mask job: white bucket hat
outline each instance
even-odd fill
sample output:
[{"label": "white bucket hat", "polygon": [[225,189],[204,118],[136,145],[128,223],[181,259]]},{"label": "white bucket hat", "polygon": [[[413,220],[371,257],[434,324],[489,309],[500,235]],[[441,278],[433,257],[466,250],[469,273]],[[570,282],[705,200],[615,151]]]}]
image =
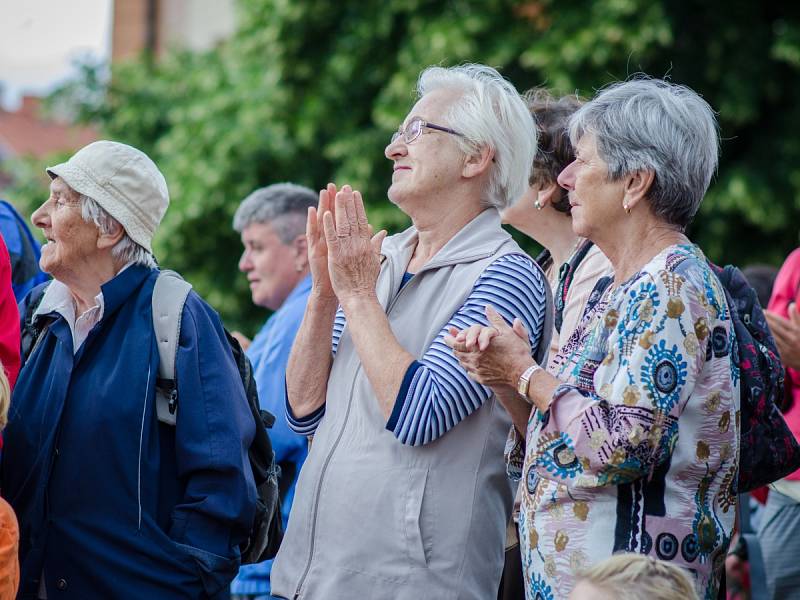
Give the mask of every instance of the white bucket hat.
[{"label": "white bucket hat", "polygon": [[60,177],[72,189],[91,198],[120,223],[130,238],[152,254],[151,240],[169,205],[169,195],[165,179],[153,161],[141,151],[126,144],[108,141],[97,141],[82,148],[66,162],[46,169],[50,178]]}]

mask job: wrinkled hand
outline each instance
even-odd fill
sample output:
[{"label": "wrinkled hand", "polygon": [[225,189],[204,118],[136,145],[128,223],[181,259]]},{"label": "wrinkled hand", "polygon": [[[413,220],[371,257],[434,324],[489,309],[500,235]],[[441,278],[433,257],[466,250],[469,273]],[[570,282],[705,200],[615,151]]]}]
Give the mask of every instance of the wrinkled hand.
[{"label": "wrinkled hand", "polygon": [[460,331],[451,327],[450,334],[443,339],[447,345],[453,349],[456,357],[469,376],[479,383],[491,387],[507,385],[515,388],[520,374],[533,363],[532,355],[528,334],[520,319],[515,319],[513,326],[509,326],[500,314],[491,306],[487,305],[486,310],[489,326],[474,325],[465,330]]},{"label": "wrinkled hand", "polygon": [[310,271],[312,276],[312,289],[317,296],[325,298],[335,298],[328,271],[328,249],[325,236],[323,221],[324,214],[328,212],[334,214],[335,208],[334,200],[337,192],[335,184],[329,183],[325,189],[320,190],[318,208],[309,207],[307,217],[306,236]]},{"label": "wrinkled hand", "polygon": [[772,333],[777,345],[780,356],[784,366],[796,369],[800,369],[800,315],[796,305],[793,303],[788,307],[789,319],[770,311],[765,311],[765,315]]},{"label": "wrinkled hand", "polygon": [[386,236],[386,230],[379,231],[376,235],[371,235],[372,229],[368,222],[360,192],[352,190],[350,186],[346,185],[335,195],[334,210],[323,213],[323,222],[325,241],[327,248],[327,269],[333,291],[343,306],[351,298],[375,296],[375,288],[380,269],[380,251],[383,240]]}]

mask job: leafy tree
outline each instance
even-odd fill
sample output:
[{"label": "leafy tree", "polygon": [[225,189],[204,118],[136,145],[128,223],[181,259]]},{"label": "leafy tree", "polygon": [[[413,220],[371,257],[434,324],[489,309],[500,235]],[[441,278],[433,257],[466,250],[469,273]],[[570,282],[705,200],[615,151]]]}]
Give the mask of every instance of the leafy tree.
[{"label": "leafy tree", "polygon": [[[797,7],[737,0],[578,0],[568,3],[551,0],[344,0],[336,3],[320,0],[239,0],[240,28],[230,40],[203,54],[173,50],[157,61],[148,56],[113,67],[103,103],[83,102],[78,113],[99,123],[108,137],[140,147],[153,157],[167,176],[173,202],[155,244],[161,262],[182,271],[231,324],[251,331],[264,315],[250,305],[244,279],[235,271],[240,245],[229,223],[240,200],[255,187],[287,179],[317,189],[328,181],[348,182],[363,191],[374,224],[395,231],[408,221],[385,197],[392,167],[383,156],[384,145],[413,102],[413,87],[418,74],[426,65],[480,62],[498,67],[520,90],[544,84],[557,93],[577,93],[590,97],[598,87],[641,70],[697,89],[718,111],[723,142],[720,171],[690,233],[715,261],[777,263],[797,241],[796,215],[800,196],[800,107],[800,20]],[[82,84],[97,87],[103,81],[88,68]]]}]

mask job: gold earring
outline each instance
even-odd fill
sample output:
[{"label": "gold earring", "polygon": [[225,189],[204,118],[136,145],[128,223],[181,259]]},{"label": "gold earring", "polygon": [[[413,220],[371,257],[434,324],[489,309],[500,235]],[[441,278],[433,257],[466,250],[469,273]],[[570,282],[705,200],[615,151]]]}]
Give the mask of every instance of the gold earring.
[{"label": "gold earring", "polygon": [[535,208],[538,210],[542,210],[543,206],[541,202],[537,199],[534,203]]},{"label": "gold earring", "polygon": [[629,205],[624,203],[623,208],[626,213],[627,214],[631,214],[631,209]]}]

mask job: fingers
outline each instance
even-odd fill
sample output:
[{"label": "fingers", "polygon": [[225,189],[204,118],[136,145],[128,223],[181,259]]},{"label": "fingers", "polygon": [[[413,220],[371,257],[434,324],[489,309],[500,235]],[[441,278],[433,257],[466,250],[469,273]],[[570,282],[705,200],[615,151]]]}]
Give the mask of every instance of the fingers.
[{"label": "fingers", "polygon": [[355,191],[353,195],[353,201],[355,212],[357,225],[359,233],[362,237],[366,237],[371,238],[372,236],[371,227],[368,222],[362,197],[360,191]]},{"label": "fingers", "polygon": [[335,196],[334,203],[335,209],[334,218],[336,233],[339,235],[346,236],[353,233],[356,226],[356,222],[355,209],[353,205],[352,190],[349,185],[345,185]]},{"label": "fingers", "polygon": [[466,335],[464,343],[467,351],[474,351],[478,349],[478,338],[480,334],[482,327],[481,325],[474,325],[466,330]]},{"label": "fingers", "polygon": [[488,347],[490,342],[492,338],[500,333],[493,327],[489,327],[487,328],[482,328],[478,336],[477,342],[479,351],[483,351]]},{"label": "fingers", "polygon": [[502,316],[498,313],[494,307],[490,305],[486,305],[485,309],[485,313],[489,322],[489,324],[501,331],[509,328],[508,324]]},{"label": "fingers", "polygon": [[519,317],[514,319],[512,329],[516,335],[527,342],[529,340],[529,336],[527,330]]},{"label": "fingers", "polygon": [[333,252],[338,251],[339,245],[339,240],[337,236],[337,228],[334,222],[334,216],[330,211],[326,211],[323,216],[323,221],[324,235],[328,248]]},{"label": "fingers", "polygon": [[387,236],[387,230],[381,230],[371,238],[370,242],[373,250],[377,254],[381,254],[382,244],[384,240]]},{"label": "fingers", "polygon": [[800,328],[800,312],[797,307],[795,303],[791,303],[788,308],[789,318],[793,325]]}]

